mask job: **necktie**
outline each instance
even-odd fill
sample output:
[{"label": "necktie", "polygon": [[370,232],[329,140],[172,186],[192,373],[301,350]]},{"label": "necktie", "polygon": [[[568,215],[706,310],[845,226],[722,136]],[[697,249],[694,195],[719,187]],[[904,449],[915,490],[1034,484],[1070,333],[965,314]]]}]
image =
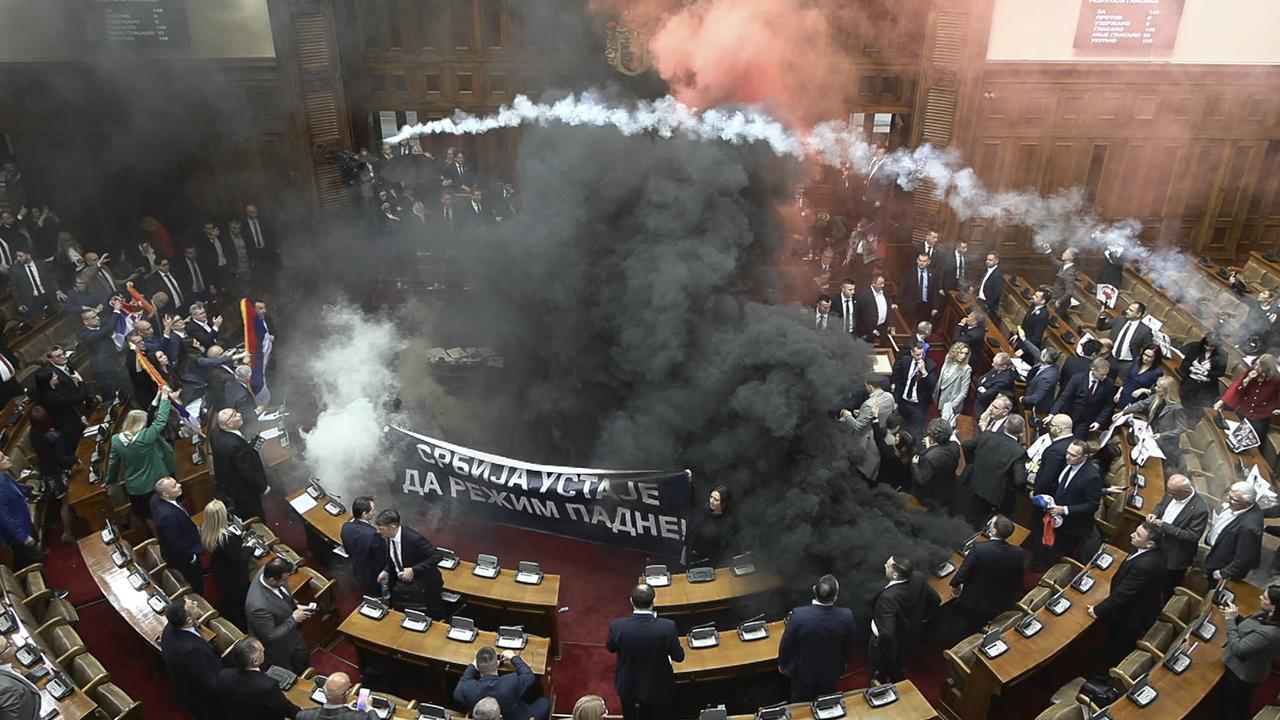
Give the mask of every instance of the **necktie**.
[{"label": "necktie", "polygon": [[193,281],[193,292],[198,293],[204,289],[204,285],[198,264],[195,260],[188,258],[188,262]]},{"label": "necktie", "polygon": [[819,329],[825,330],[827,327],[827,315],[819,313],[818,320]]},{"label": "necktie", "polygon": [[911,402],[915,402],[916,398],[915,391],[918,368],[917,363],[913,358],[909,371],[909,376],[904,395],[904,399]]},{"label": "necktie", "polygon": [[35,295],[43,295],[45,291],[41,283],[34,262],[27,263],[27,270],[33,289]]},{"label": "necktie", "polygon": [[394,539],[390,542],[392,553],[392,558],[395,567],[398,573],[403,570],[403,566],[400,551],[399,540]]},{"label": "necktie", "polygon": [[1087,397],[1091,400],[1096,390],[1098,384],[1096,380],[1091,380]]},{"label": "necktie", "polygon": [[292,608],[296,609],[297,605],[296,600],[287,591],[283,585],[277,589],[277,591],[282,600],[283,600]]},{"label": "necktie", "polygon": [[3,262],[3,264],[7,266],[12,264],[12,259],[8,243],[1,239],[0,240],[0,258]]},{"label": "necktie", "polygon": [[176,283],[170,274],[166,273],[162,273],[162,279],[169,288],[172,294],[172,299],[175,305],[178,306],[182,304],[182,296],[178,288]]},{"label": "necktie", "polygon": [[852,298],[844,298],[844,321],[846,332],[852,333],[854,321],[853,315],[852,302]]},{"label": "necktie", "polygon": [[1128,320],[1122,329],[1117,342],[1117,358],[1121,360],[1132,360],[1133,358],[1130,346],[1131,339],[1136,329],[1136,321]]},{"label": "necktie", "polygon": [[921,269],[919,272],[920,277],[921,299],[922,302],[928,302],[928,287],[927,274],[925,270]]},{"label": "necktie", "polygon": [[264,242],[258,222],[259,221],[255,218],[248,221],[253,235],[255,246],[256,248],[260,249],[264,247]]},{"label": "necktie", "polygon": [[957,253],[957,266],[956,279],[958,280],[963,277],[964,269],[964,258],[963,254]]},{"label": "necktie", "polygon": [[1076,469],[1079,466],[1069,465],[1061,473],[1058,485],[1057,492],[1060,493],[1067,489]]}]

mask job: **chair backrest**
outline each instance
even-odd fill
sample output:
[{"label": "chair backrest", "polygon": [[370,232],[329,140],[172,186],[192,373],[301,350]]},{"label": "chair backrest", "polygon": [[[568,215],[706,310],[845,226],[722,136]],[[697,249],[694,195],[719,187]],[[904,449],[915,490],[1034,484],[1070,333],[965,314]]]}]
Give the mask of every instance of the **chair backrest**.
[{"label": "chair backrest", "polygon": [[152,580],[161,588],[170,599],[175,599],[183,595],[190,593],[191,589],[184,579],[168,568],[162,568],[151,573]]},{"label": "chair backrest", "polygon": [[1065,588],[1071,581],[1079,571],[1079,567],[1068,562],[1059,562],[1047,570],[1042,577],[1039,584],[1046,587],[1051,586],[1059,590]]},{"label": "chair backrest", "polygon": [[1051,596],[1055,594],[1056,590],[1050,587],[1042,586],[1036,586],[1029,591],[1016,603],[1020,610],[1029,614],[1033,614],[1046,605]]},{"label": "chair backrest", "polygon": [[68,667],[72,680],[80,690],[90,695],[94,689],[105,682],[109,682],[111,678],[110,674],[100,662],[91,653],[84,653],[73,658]]},{"label": "chair backrest", "polygon": [[224,618],[218,617],[209,621],[207,625],[214,633],[211,643],[222,657],[226,657],[227,653],[239,642],[245,638],[245,634],[232,623]]},{"label": "chair backrest", "polygon": [[1140,677],[1155,665],[1155,657],[1142,650],[1135,650],[1128,655],[1114,668],[1110,672],[1111,677],[1118,679],[1126,690],[1132,687],[1136,679]]},{"label": "chair backrest", "polygon": [[106,713],[110,720],[127,720],[133,718],[140,717],[140,703],[134,700],[120,688],[111,682],[105,682],[94,689],[92,696],[102,711]]},{"label": "chair backrest", "polygon": [[1177,634],[1172,623],[1164,621],[1156,621],[1138,642],[1138,647],[1154,655],[1161,655],[1170,648]]},{"label": "chair backrest", "polygon": [[150,573],[165,564],[160,551],[156,538],[151,538],[138,545],[135,549],[134,554],[136,562],[144,569]]}]

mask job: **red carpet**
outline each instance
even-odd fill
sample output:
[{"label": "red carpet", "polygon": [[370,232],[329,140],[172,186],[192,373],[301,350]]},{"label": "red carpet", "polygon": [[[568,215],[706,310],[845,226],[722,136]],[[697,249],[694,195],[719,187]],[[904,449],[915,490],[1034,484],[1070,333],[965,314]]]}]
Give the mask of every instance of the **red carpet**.
[{"label": "red carpet", "polygon": [[[562,575],[560,626],[563,656],[552,664],[556,712],[568,714],[577,698],[585,694],[602,694],[612,712],[620,707],[612,688],[613,658],[603,647],[609,620],[628,611],[627,593],[645,559],[639,554],[510,528],[459,521],[424,529],[436,544],[456,550],[463,557],[473,557],[479,551],[496,552],[507,568],[522,559],[539,561],[547,572]],[[77,628],[90,652],[100,659],[117,685],[143,704],[143,717],[156,720],[183,717],[170,702],[168,684],[157,655],[148,644],[102,599],[75,546],[59,543],[54,531],[44,569],[52,586],[66,588],[82,619]],[[992,716],[1014,720],[1030,719],[1048,706],[1050,694],[1073,677],[1097,672],[1104,637],[1099,632],[1079,642],[1048,669],[1012,688],[996,701]],[[942,647],[937,627],[908,664],[908,676],[938,708],[946,670],[942,657]],[[720,697],[753,706],[775,703],[786,697],[780,677],[764,675],[740,687],[715,688]],[[307,557],[309,563],[331,577],[335,574],[308,555],[303,524],[286,518],[281,494],[272,492],[267,507],[270,524],[280,538]],[[312,664],[321,675],[341,670],[359,679],[355,649],[335,635],[313,653]],[[864,687],[869,683],[866,656],[859,652],[840,685],[841,690]],[[339,576],[334,600],[345,617],[360,599],[347,577]],[[1192,717],[1216,718],[1216,698],[1212,697]],[[1274,698],[1280,686],[1274,675],[1257,697]],[[395,688],[379,688],[414,698],[412,681]],[[1028,575],[1028,587],[1039,577]],[[213,596],[212,581],[205,591]]]}]

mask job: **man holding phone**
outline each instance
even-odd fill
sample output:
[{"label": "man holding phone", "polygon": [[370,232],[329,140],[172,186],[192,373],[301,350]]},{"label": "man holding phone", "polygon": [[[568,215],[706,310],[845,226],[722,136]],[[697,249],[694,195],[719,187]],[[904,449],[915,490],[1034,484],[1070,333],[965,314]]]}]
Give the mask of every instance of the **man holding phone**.
[{"label": "man holding phone", "polygon": [[[356,709],[352,709],[347,705],[352,683],[348,675],[341,672],[335,672],[328,676],[323,687],[325,701],[322,707],[303,710],[297,714],[297,720],[375,720],[376,714],[371,710],[357,704]],[[361,698],[367,696],[367,691],[362,691]]]},{"label": "man holding phone", "polygon": [[266,564],[255,582],[251,583],[246,598],[245,607],[250,633],[263,642],[267,664],[288,668],[297,673],[301,673],[310,665],[310,651],[299,627],[316,612],[315,604],[299,605],[289,592],[288,578],[295,570],[290,562],[280,557],[275,557]]}]

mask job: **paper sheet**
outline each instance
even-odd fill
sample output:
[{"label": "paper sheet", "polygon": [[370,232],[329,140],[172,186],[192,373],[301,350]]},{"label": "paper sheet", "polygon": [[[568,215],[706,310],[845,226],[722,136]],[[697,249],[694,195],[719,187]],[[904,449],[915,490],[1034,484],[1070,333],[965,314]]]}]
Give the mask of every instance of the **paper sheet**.
[{"label": "paper sheet", "polygon": [[270,440],[280,436],[282,432],[279,427],[271,427],[259,433],[259,436],[266,440]]},{"label": "paper sheet", "polygon": [[291,500],[290,504],[297,513],[304,514],[317,507],[317,501],[308,494],[304,493]]}]

